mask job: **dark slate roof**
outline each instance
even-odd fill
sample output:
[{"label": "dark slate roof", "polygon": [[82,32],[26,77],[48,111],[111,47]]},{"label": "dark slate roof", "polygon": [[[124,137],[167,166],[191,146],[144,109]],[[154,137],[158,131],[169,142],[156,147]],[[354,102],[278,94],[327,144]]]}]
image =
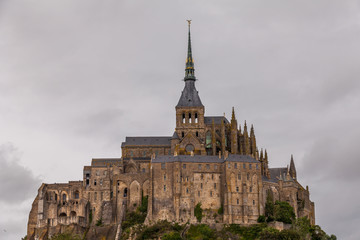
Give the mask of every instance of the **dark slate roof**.
[{"label": "dark slate roof", "polygon": [[226,125],[227,124],[230,122],[225,118],[227,117],[221,116],[205,116],[204,119],[205,124],[208,125],[212,124],[212,120],[214,120],[214,124],[216,124],[220,125],[222,120],[225,120]]},{"label": "dark slate roof", "polygon": [[172,137],[172,139],[179,139],[179,137],[177,133],[175,131]]},{"label": "dark slate roof", "polygon": [[188,155],[180,155],[176,156],[170,155],[158,156],[154,159],[151,161],[154,163],[175,162],[189,162],[210,163],[222,163],[226,161],[235,162],[245,162],[254,163],[258,163],[260,162],[250,156],[244,155],[237,155],[229,154],[228,158],[225,160],[222,156],[222,158],[217,157],[219,156],[212,156],[196,155],[192,156]]},{"label": "dark slate roof", "polygon": [[203,105],[198,94],[198,92],[195,87],[195,81],[191,80],[187,80],[186,82],[185,80],[185,86],[183,90],[180,98],[178,103],[176,107],[202,107]]},{"label": "dark slate roof", "polygon": [[162,145],[170,146],[171,144],[171,137],[165,136],[167,137],[126,137],[125,142],[122,143],[122,147],[125,146],[140,146],[155,145],[159,145],[164,146]]},{"label": "dark slate roof", "polygon": [[277,183],[279,179],[280,173],[282,176],[284,180],[285,178],[287,173],[287,169],[286,167],[284,168],[269,168],[270,178],[269,180],[267,177],[264,177],[263,180],[266,181]]},{"label": "dark slate roof", "polygon": [[121,161],[121,158],[99,158],[95,159],[92,159],[92,160],[91,166],[106,166],[107,163],[113,164],[117,163]]}]

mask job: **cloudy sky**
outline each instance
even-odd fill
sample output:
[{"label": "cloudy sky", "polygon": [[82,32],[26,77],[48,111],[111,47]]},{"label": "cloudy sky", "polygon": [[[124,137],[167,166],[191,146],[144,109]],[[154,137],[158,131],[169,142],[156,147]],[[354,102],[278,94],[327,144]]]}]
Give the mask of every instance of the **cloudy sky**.
[{"label": "cloudy sky", "polygon": [[198,89],[207,115],[231,115],[231,106],[235,107],[238,121],[242,124],[246,120],[254,125],[259,146],[268,149],[271,167],[286,166],[293,153],[300,182],[309,186],[312,200],[316,203],[316,221],[328,233],[337,235],[339,239],[351,240],[360,239],[360,161],[359,157],[360,121],[360,1],[336,1],[328,0],[306,1],[269,0],[230,1],[182,1],[68,0],[0,0],[0,239],[19,239],[26,234],[27,217],[38,188],[42,182],[50,183],[81,179],[83,165],[89,165],[92,157],[121,157],[120,145],[126,136],[153,135],[171,135],[175,127],[175,106],[182,90],[187,42],[187,30],[186,19],[192,19],[192,37]]}]

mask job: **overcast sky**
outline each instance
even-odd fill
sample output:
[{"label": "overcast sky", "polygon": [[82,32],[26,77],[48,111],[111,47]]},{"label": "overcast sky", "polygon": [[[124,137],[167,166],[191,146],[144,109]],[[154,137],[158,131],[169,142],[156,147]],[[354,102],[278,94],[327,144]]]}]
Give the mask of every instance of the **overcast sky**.
[{"label": "overcast sky", "polygon": [[316,207],[316,222],[328,233],[337,235],[339,239],[351,240],[360,239],[360,161],[359,157],[360,121],[360,1],[303,1],[250,0],[246,1],[184,1],[64,0],[0,0],[0,239],[19,239],[25,235],[28,214],[41,182],[51,183],[82,179],[82,166],[90,164],[92,157],[121,157],[121,143],[126,136],[172,135],[175,125],[175,107],[182,91],[187,43],[187,19],[192,19],[192,39],[198,90],[208,115],[230,115],[234,105],[239,123],[254,124],[258,146],[268,150],[270,167],[282,167],[289,164],[290,154],[294,155],[299,180],[304,186],[309,185],[311,197]]}]

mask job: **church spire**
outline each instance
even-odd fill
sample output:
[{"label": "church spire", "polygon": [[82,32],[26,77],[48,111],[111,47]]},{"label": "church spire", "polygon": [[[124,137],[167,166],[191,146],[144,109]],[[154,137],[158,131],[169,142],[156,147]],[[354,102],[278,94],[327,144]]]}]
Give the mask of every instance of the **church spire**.
[{"label": "church spire", "polygon": [[184,81],[191,80],[195,81],[196,80],[195,75],[194,62],[192,56],[191,39],[191,35],[190,30],[191,20],[187,20],[188,22],[188,49],[186,61],[185,76]]}]

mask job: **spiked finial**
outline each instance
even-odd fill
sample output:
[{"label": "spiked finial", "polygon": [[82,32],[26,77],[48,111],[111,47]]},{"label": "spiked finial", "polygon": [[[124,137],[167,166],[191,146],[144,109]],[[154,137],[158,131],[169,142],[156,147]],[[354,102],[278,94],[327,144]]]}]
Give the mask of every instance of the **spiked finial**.
[{"label": "spiked finial", "polygon": [[232,118],[230,119],[235,120],[235,114],[234,107],[232,107]]},{"label": "spiked finial", "polygon": [[290,174],[293,179],[296,179],[297,177],[295,165],[293,158],[293,155],[291,155],[291,158],[289,172]]},{"label": "spiked finial", "polygon": [[188,35],[188,51],[187,55],[185,72],[185,76],[184,80],[187,81],[187,80],[191,80],[195,81],[196,80],[195,76],[194,63],[192,56],[191,41],[191,37],[190,30],[191,20],[187,20],[188,22],[188,26],[189,30]]}]

